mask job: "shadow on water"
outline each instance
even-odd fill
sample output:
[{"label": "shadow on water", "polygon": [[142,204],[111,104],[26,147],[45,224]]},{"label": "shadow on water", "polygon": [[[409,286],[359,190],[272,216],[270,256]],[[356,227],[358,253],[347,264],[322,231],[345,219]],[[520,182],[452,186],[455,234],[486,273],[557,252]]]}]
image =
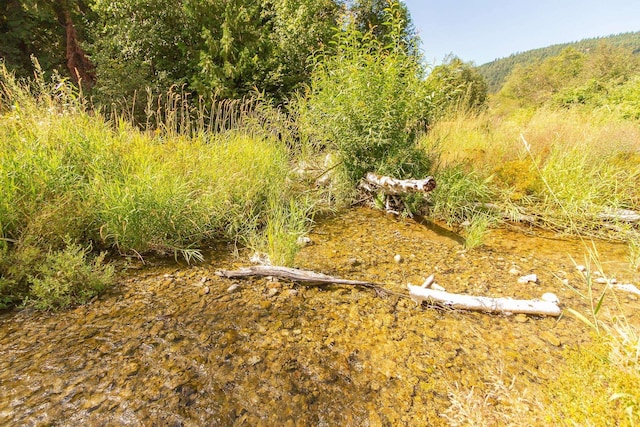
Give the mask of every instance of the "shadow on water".
[{"label": "shadow on water", "polygon": [[[186,266],[164,261],[130,270],[116,288],[90,305],[59,313],[15,312],[0,315],[0,425],[282,425],[286,426],[445,425],[442,414],[450,405],[448,394],[454,387],[485,392],[497,372],[531,390],[544,389],[563,364],[562,348],[589,340],[585,327],[569,315],[558,319],[519,315],[493,315],[419,307],[406,298],[381,298],[369,290],[345,286],[306,286],[264,279],[236,281],[219,278],[214,271],[247,265],[245,258],[232,258],[230,248],[214,248],[205,264]],[[405,294],[408,281],[416,284],[434,272],[438,283],[453,292],[536,299],[544,292],[555,292],[564,304],[583,311],[589,306],[561,282],[561,278],[578,287],[580,278],[567,254],[581,255],[574,242],[551,241],[500,230],[491,233],[482,249],[463,251],[459,236],[435,224],[399,219],[363,207],[320,222],[310,236],[314,243],[300,251],[295,266],[348,278],[370,280]],[[612,273],[621,281],[638,280],[637,274],[623,268],[619,246],[602,244],[601,255],[621,269]],[[538,284],[518,284],[513,271],[538,274]],[[637,312],[638,302],[623,300]]]},{"label": "shadow on water", "polygon": [[461,245],[464,245],[465,241],[464,237],[457,233],[432,221],[427,218],[422,216],[417,215],[413,217],[418,225],[419,224],[423,226],[429,230],[440,236],[448,238],[452,240]]}]

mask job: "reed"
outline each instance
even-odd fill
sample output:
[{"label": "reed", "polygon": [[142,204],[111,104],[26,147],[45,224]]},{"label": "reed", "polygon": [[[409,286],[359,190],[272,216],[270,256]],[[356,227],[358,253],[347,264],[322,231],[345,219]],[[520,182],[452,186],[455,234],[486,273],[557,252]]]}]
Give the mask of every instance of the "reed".
[{"label": "reed", "polygon": [[[148,117],[155,129],[141,129],[123,114],[114,115],[108,120],[88,109],[80,93],[63,80],[47,84],[41,77],[31,81],[17,81],[6,69],[0,68],[0,84],[0,254],[6,262],[0,262],[0,303],[37,299],[35,291],[50,283],[34,263],[27,266],[34,279],[16,273],[9,265],[34,248],[40,253],[63,253],[70,245],[89,246],[142,256],[151,253],[180,255],[189,262],[202,259],[199,249],[205,242],[218,239],[268,248],[271,258],[290,264],[297,249],[292,243],[305,231],[313,212],[314,192],[291,185],[290,172],[292,163],[296,162],[287,122],[277,110],[256,100],[221,101],[206,108],[198,103],[193,110],[184,94],[168,93],[161,108]],[[39,296],[52,295],[38,291]]]}]

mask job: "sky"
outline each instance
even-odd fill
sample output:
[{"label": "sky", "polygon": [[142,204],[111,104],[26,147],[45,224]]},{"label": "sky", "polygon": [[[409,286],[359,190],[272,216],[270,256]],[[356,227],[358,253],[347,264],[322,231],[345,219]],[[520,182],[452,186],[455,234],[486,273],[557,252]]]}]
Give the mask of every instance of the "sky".
[{"label": "sky", "polygon": [[452,53],[467,62],[471,61],[478,65],[519,52],[589,38],[640,30],[640,0],[452,0],[404,0],[411,14],[414,24],[422,41],[422,50],[428,63],[434,65],[441,63],[444,57]]}]

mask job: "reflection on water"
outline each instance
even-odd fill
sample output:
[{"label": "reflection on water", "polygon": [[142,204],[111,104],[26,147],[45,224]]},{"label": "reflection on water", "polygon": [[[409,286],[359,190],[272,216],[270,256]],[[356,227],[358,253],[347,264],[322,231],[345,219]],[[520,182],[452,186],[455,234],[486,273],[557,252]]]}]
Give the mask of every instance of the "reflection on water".
[{"label": "reflection on water", "polygon": [[[528,388],[543,387],[562,364],[562,347],[589,339],[584,327],[568,315],[558,319],[522,316],[500,316],[417,307],[408,299],[378,298],[373,291],[342,286],[306,286],[260,279],[234,282],[241,285],[234,293],[227,290],[233,282],[215,276],[214,270],[242,265],[221,250],[211,252],[207,265],[194,266],[158,265],[131,272],[117,289],[90,305],[55,314],[24,311],[0,315],[0,425],[324,425],[441,425],[446,422],[440,415],[449,405],[447,393],[454,383],[482,390],[489,374],[499,369]],[[492,232],[484,248],[465,253],[458,236],[436,225],[399,219],[368,209],[357,209],[319,224],[311,236],[314,244],[305,248],[296,259],[299,267],[348,278],[371,280],[403,293],[407,282],[418,283],[432,273],[447,291],[519,298],[535,298],[554,291],[565,304],[586,312],[587,304],[561,280],[578,287],[583,285],[570,257],[583,260],[581,244],[499,230]],[[625,246],[603,243],[597,247],[609,273],[622,281],[638,283],[639,277],[627,267]],[[516,272],[538,274],[539,284],[518,285]],[[637,313],[638,303],[631,296],[620,296],[624,305]],[[403,262],[393,260],[398,253]]]}]

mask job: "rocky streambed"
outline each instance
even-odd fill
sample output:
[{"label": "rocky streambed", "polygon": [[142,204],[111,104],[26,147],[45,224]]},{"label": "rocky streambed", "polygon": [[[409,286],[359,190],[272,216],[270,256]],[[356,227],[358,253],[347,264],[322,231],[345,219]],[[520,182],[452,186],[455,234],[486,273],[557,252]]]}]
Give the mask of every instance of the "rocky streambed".
[{"label": "rocky streambed", "polygon": [[[419,307],[408,299],[391,295],[383,299],[370,290],[345,286],[307,286],[262,279],[232,281],[215,276],[215,270],[244,266],[248,257],[232,258],[230,248],[212,248],[206,263],[191,267],[157,260],[143,266],[132,262],[117,287],[87,306],[57,313],[15,311],[0,315],[0,425],[252,425],[316,426],[447,425],[442,415],[451,405],[449,393],[455,389],[484,391],[497,372],[508,380],[515,378],[519,388],[535,389],[547,386],[563,365],[563,348],[590,340],[588,328],[569,314],[558,319],[519,315],[495,315]],[[564,305],[588,313],[590,303],[575,291],[586,289],[583,275],[574,264],[584,262],[583,244],[536,232],[493,230],[484,247],[465,252],[459,236],[441,227],[401,219],[362,207],[319,223],[310,237],[313,243],[298,255],[296,266],[339,277],[383,283],[390,290],[406,293],[406,283],[419,284],[433,272],[437,282],[451,292],[538,299],[545,292],[554,292]],[[638,273],[628,266],[626,245],[597,244],[604,272],[622,282],[639,284]],[[632,321],[638,322],[638,299],[631,294],[620,294],[618,299]],[[538,282],[518,283],[518,277],[534,273]]]}]

